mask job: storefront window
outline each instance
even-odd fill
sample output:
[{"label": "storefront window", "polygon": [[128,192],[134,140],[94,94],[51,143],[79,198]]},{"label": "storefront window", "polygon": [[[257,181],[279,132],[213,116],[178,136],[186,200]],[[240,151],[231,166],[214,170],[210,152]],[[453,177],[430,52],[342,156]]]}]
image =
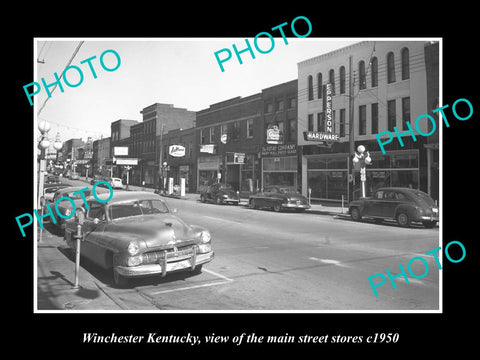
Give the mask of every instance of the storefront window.
[{"label": "storefront window", "polygon": [[346,198],[347,192],[347,171],[308,171],[308,185],[312,190],[311,197],[313,198],[324,199],[341,200],[343,194]]},{"label": "storefront window", "polygon": [[327,159],[325,158],[309,158],[308,161],[308,169],[326,169],[327,167]]},{"label": "storefront window", "polygon": [[268,186],[278,185],[283,186],[287,186],[296,187],[295,183],[296,173],[288,172],[275,172],[271,173],[265,173],[264,176],[264,188]]},{"label": "storefront window", "polygon": [[394,168],[417,168],[418,166],[418,154],[414,153],[409,153],[405,154],[400,154],[392,155],[391,158],[391,167]]},{"label": "storefront window", "polygon": [[328,169],[346,169],[347,167],[347,159],[349,159],[345,156],[341,157],[337,157],[328,159],[327,165]]}]

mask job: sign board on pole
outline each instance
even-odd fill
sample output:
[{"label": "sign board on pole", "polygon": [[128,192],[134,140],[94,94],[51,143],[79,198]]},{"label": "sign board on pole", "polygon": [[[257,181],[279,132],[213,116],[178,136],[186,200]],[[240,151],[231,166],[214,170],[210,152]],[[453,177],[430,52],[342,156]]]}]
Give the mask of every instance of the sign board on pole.
[{"label": "sign board on pole", "polygon": [[128,156],[128,147],[114,147],[114,155],[117,156]]},{"label": "sign board on pole", "polygon": [[136,158],[116,158],[115,164],[118,165],[129,165],[134,166],[138,165],[138,159]]}]

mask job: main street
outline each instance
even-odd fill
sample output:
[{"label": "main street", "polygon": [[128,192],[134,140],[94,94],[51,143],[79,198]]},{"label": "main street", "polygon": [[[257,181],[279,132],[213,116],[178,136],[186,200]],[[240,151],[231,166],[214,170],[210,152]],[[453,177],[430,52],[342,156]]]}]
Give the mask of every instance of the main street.
[{"label": "main street", "polygon": [[[424,254],[439,246],[439,228],[427,229],[422,227],[402,228],[393,223],[354,222],[343,217],[308,213],[276,212],[251,209],[245,206],[202,204],[190,196],[189,200],[166,198],[170,206],[178,209],[177,216],[188,223],[201,225],[210,230],[216,257],[213,262],[204,267],[202,273],[198,275],[181,273],[169,275],[165,278],[153,277],[134,279],[128,289],[114,288],[111,274],[85,262],[83,271],[88,271],[96,278],[102,290],[122,303],[122,307],[130,310],[143,309],[138,304],[147,301],[160,310],[319,310],[439,310],[439,280],[441,273],[433,256]],[[400,274],[399,262],[406,269],[410,258],[422,256],[428,262],[429,272],[424,278],[416,279],[409,276],[407,285],[403,275],[393,279],[397,288],[393,289],[386,273],[387,268],[393,275]],[[387,279],[384,285],[377,288],[378,298],[374,294],[367,277],[382,272]],[[421,261],[412,262],[412,271],[420,276],[426,269]]]}]

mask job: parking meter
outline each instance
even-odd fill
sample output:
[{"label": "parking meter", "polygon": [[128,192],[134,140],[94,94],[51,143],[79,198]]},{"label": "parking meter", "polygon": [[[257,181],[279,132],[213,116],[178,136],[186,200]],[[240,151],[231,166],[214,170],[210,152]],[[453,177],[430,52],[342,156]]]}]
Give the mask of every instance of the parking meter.
[{"label": "parking meter", "polygon": [[79,288],[79,278],[78,280],[79,275],[80,261],[81,241],[84,241],[83,227],[85,216],[85,209],[82,207],[76,209],[75,217],[77,225],[77,233],[72,237],[76,239],[76,251],[75,256],[76,254],[75,269],[75,279],[74,288]]}]

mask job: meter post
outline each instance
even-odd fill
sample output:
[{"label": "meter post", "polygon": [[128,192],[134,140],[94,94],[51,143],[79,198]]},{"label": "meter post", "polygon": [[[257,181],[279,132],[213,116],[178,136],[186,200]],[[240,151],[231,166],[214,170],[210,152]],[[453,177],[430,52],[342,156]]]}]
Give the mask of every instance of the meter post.
[{"label": "meter post", "polygon": [[85,215],[85,210],[81,207],[77,209],[76,214],[77,230],[76,234],[72,234],[72,236],[76,241],[76,249],[75,256],[76,254],[75,269],[75,280],[73,288],[76,289],[80,288],[79,283],[80,258],[81,246],[81,242],[84,237],[83,230],[83,226]]}]

